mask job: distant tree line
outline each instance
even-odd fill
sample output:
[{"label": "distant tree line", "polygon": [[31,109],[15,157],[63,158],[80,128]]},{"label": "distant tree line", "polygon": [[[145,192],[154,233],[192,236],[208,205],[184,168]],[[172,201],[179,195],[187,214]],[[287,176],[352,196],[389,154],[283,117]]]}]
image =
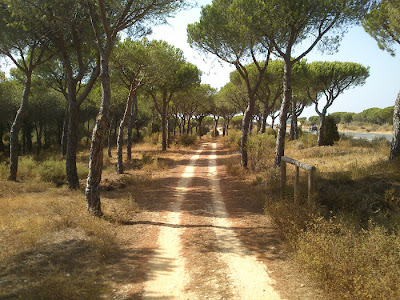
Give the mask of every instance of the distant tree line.
[{"label": "distant tree line", "polygon": [[[340,112],[336,112],[329,114],[332,118],[333,117],[336,123],[349,124],[352,122],[359,122],[375,124],[382,125],[386,124],[393,125],[393,121],[394,105],[386,108],[380,109],[382,108],[370,108],[365,110],[360,113]],[[320,120],[319,116],[312,116],[308,118],[309,122],[313,124],[319,124]]]}]

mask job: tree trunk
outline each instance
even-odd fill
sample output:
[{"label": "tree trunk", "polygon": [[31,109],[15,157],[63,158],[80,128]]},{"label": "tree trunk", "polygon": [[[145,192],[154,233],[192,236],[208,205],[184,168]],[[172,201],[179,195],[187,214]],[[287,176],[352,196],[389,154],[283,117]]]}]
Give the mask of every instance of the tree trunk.
[{"label": "tree trunk", "polygon": [[199,130],[198,131],[199,139],[201,139],[202,135],[201,128],[202,128],[201,124],[202,126],[202,122],[204,118],[202,115],[200,118],[199,116],[198,122],[198,126]]},{"label": "tree trunk", "polygon": [[264,105],[264,108],[261,120],[260,133],[265,133],[266,131],[267,122],[267,118],[270,112],[269,106],[266,102]]},{"label": "tree trunk", "polygon": [[292,99],[292,101],[291,106],[292,104],[291,111],[291,118],[290,135],[290,140],[294,140],[298,138],[296,138],[297,125],[297,121],[296,106],[297,106],[296,102]]},{"label": "tree trunk", "polygon": [[247,169],[248,167],[248,155],[246,147],[249,132],[250,124],[253,118],[253,113],[255,105],[255,98],[253,97],[249,97],[249,102],[242,121],[242,132],[240,149],[241,155],[241,163],[242,167]]},{"label": "tree trunk", "polygon": [[283,93],[284,95],[281,107],[279,124],[279,128],[277,136],[277,140],[275,154],[275,166],[279,166],[281,161],[281,157],[284,156],[285,142],[286,128],[286,124],[288,111],[292,98],[291,78],[292,66],[292,62],[290,61],[290,57],[285,58],[284,67]]},{"label": "tree trunk", "polygon": [[214,132],[214,136],[216,137],[218,133],[218,128],[217,130],[218,125],[219,117],[215,118],[214,119],[215,123]]},{"label": "tree trunk", "polygon": [[112,132],[113,116],[109,122],[108,139],[107,143],[108,141],[108,157],[112,157],[111,148]]},{"label": "tree trunk", "polygon": [[166,151],[167,149],[167,102],[165,98],[163,99],[162,108],[162,130],[162,151]]},{"label": "tree trunk", "polygon": [[123,150],[122,152],[123,144],[123,134],[125,125],[132,114],[132,102],[134,97],[134,93],[133,86],[131,85],[129,94],[127,99],[126,106],[122,119],[121,119],[118,131],[117,146],[117,173],[119,174],[123,174]]},{"label": "tree trunk", "polygon": [[400,157],[400,93],[399,93],[396,100],[394,108],[393,123],[393,135],[390,153],[390,160],[393,160]]},{"label": "tree trunk", "polygon": [[100,110],[97,116],[95,126],[93,130],[90,153],[89,170],[85,192],[88,213],[98,216],[102,216],[99,185],[101,180],[103,164],[103,154],[105,131],[106,133],[108,122],[109,108],[111,96],[110,75],[109,77],[108,63],[110,50],[105,53],[107,54],[102,53],[100,61],[101,67],[100,72],[100,76],[102,91],[102,98]]},{"label": "tree trunk", "polygon": [[3,124],[0,123],[0,152],[3,152],[4,154],[5,150],[5,149],[3,141],[4,128]]},{"label": "tree trunk", "polygon": [[132,156],[132,133],[134,122],[136,118],[138,110],[138,106],[136,94],[135,93],[133,100],[132,106],[131,107],[131,111],[129,117],[127,129],[128,132],[127,137],[127,159],[130,160],[131,160]]},{"label": "tree trunk", "polygon": [[9,180],[16,181],[18,165],[18,137],[19,131],[22,125],[23,120],[25,116],[25,112],[26,108],[31,87],[32,72],[26,72],[26,79],[21,104],[18,110],[10,131],[10,162],[8,178]]},{"label": "tree trunk", "polygon": [[67,143],[68,131],[69,113],[68,104],[65,111],[65,113],[63,125],[62,137],[61,146],[62,155],[65,157],[67,152]]},{"label": "tree trunk", "polygon": [[324,109],[320,115],[320,125],[318,133],[318,137],[317,144],[319,146],[323,146],[324,144],[324,132],[325,122],[326,114],[326,110]]},{"label": "tree trunk", "polygon": [[73,99],[70,99],[69,114],[68,129],[67,140],[66,163],[66,172],[68,184],[70,189],[79,189],[79,179],[77,173],[76,160],[76,156],[78,145],[78,133],[79,111],[79,107]]}]

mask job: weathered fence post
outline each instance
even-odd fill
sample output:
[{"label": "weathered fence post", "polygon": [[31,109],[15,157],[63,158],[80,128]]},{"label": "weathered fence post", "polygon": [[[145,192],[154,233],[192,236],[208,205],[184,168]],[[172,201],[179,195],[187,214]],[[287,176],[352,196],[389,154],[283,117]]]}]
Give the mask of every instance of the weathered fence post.
[{"label": "weathered fence post", "polygon": [[293,164],[295,166],[294,187],[294,199],[296,203],[299,199],[299,168],[301,168],[308,171],[308,200],[309,204],[314,196],[315,190],[315,176],[316,170],[315,166],[295,160],[286,156],[282,156],[281,165],[281,197],[283,197],[283,192],[286,185],[286,163]]}]

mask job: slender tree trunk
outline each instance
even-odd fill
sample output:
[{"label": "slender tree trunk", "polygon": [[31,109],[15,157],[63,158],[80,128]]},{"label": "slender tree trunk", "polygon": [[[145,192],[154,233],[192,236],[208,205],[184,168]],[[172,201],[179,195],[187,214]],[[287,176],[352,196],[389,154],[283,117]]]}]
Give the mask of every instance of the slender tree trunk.
[{"label": "slender tree trunk", "polygon": [[79,112],[79,107],[73,99],[70,99],[69,115],[68,128],[67,144],[66,159],[66,172],[68,184],[70,189],[79,189],[79,180],[77,172],[76,161],[76,156],[78,145],[78,134]]},{"label": "slender tree trunk", "polygon": [[23,135],[22,133],[22,155],[25,155],[26,151],[27,141],[26,143],[27,137],[27,126],[26,122],[23,122],[22,131]]},{"label": "slender tree trunk", "polygon": [[162,127],[162,151],[166,151],[167,149],[167,102],[165,98],[166,97],[164,97],[162,105]]},{"label": "slender tree trunk", "polygon": [[290,135],[290,140],[295,140],[296,138],[297,117],[296,112],[296,103],[292,98],[291,109],[291,118]]},{"label": "slender tree trunk", "polygon": [[126,103],[126,105],[124,113],[119,125],[117,143],[117,173],[119,174],[123,174],[123,150],[122,152],[123,146],[123,134],[125,125],[132,114],[132,102],[134,97],[134,93],[133,88],[131,85],[129,94]]},{"label": "slender tree trunk", "polygon": [[267,118],[270,112],[269,106],[266,104],[264,104],[264,108],[261,120],[260,133],[265,133],[267,124]]},{"label": "slender tree trunk", "polygon": [[18,110],[10,131],[10,162],[8,178],[9,180],[16,181],[18,165],[18,137],[19,131],[22,125],[23,120],[25,116],[25,112],[31,87],[32,72],[26,72],[26,78],[25,85],[23,94],[21,104]]},{"label": "slender tree trunk", "polygon": [[248,167],[248,162],[247,143],[249,132],[250,124],[253,118],[253,113],[255,105],[255,101],[254,97],[249,97],[247,109],[246,109],[242,122],[242,132],[240,148],[241,156],[241,163],[242,167],[247,169]]},{"label": "slender tree trunk", "polygon": [[26,141],[27,151],[28,153],[32,153],[33,149],[32,136],[32,131],[33,129],[30,123],[27,127],[26,137]]},{"label": "slender tree trunk", "polygon": [[68,129],[69,115],[69,111],[68,104],[65,111],[65,113],[63,125],[62,135],[61,148],[62,154],[65,158],[67,151],[67,145]]},{"label": "slender tree trunk", "polygon": [[108,145],[108,157],[112,157],[111,147],[112,137],[112,130],[113,118],[114,118],[113,116],[109,122],[108,133],[108,141],[107,139]]},{"label": "slender tree trunk", "polygon": [[109,71],[108,66],[109,54],[111,50],[110,48],[108,52],[106,49],[106,54],[102,53],[100,60],[100,76],[102,91],[102,98],[100,110],[97,116],[95,126],[93,130],[90,153],[89,170],[85,192],[88,213],[98,216],[102,215],[100,196],[100,191],[99,187],[102,175],[103,161],[103,154],[105,133],[107,129],[108,122],[109,108],[111,96],[111,91]]},{"label": "slender tree trunk", "polygon": [[319,146],[323,146],[325,144],[324,141],[324,132],[325,122],[326,114],[326,110],[324,109],[320,115],[320,125],[318,133],[318,137],[317,144]]},{"label": "slender tree trunk", "polygon": [[281,157],[284,156],[285,142],[286,128],[286,124],[288,111],[292,98],[291,76],[292,70],[292,63],[289,56],[288,58],[285,58],[284,67],[283,93],[283,100],[281,105],[279,125],[279,130],[278,130],[276,147],[275,154],[275,166],[279,166],[281,161]]},{"label": "slender tree trunk", "polygon": [[191,117],[188,117],[187,126],[187,135],[190,135],[191,129]]},{"label": "slender tree trunk", "polygon": [[399,93],[396,100],[394,108],[393,123],[393,135],[390,153],[390,160],[392,160],[400,157],[400,93]]},{"label": "slender tree trunk", "polygon": [[4,128],[3,124],[0,123],[0,152],[4,152],[5,150],[4,144],[3,142]]},{"label": "slender tree trunk", "polygon": [[217,130],[218,125],[219,117],[215,118],[214,119],[215,123],[214,130],[214,136],[216,137],[218,133],[218,128]]},{"label": "slender tree trunk", "polygon": [[130,160],[131,160],[132,156],[132,133],[134,122],[136,118],[138,109],[137,99],[136,95],[134,95],[132,107],[131,105],[131,111],[129,117],[127,128],[128,132],[127,137],[127,159]]},{"label": "slender tree trunk", "polygon": [[169,116],[167,116],[166,128],[166,132],[167,136],[166,137],[166,143],[168,149],[170,146],[170,132],[169,128],[170,120]]},{"label": "slender tree trunk", "polygon": [[198,131],[199,139],[201,139],[202,135],[202,122],[204,118],[202,115],[200,118],[199,116],[198,123],[198,129],[199,127]]}]

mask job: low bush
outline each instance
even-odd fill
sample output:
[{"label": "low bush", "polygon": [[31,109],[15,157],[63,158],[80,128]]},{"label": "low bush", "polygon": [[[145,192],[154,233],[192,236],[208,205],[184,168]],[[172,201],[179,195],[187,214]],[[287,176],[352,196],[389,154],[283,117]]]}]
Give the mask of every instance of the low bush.
[{"label": "low bush", "polygon": [[38,176],[40,180],[54,183],[59,185],[66,181],[66,177],[65,162],[58,160],[50,159],[39,164],[36,171]]},{"label": "low bush", "polygon": [[228,135],[226,135],[223,139],[224,146],[228,147],[233,150],[238,150],[240,149],[241,137],[241,131],[232,129],[230,131],[229,129]]},{"label": "low bush", "polygon": [[184,146],[190,146],[195,145],[197,140],[197,136],[195,135],[181,135],[178,140],[179,144],[183,145]]},{"label": "low bush", "polygon": [[263,134],[259,134],[249,137],[247,143],[246,148],[248,152],[248,156],[251,168],[253,170],[257,171],[266,166],[268,162],[274,153],[274,148],[276,144],[275,136],[265,133]]}]

